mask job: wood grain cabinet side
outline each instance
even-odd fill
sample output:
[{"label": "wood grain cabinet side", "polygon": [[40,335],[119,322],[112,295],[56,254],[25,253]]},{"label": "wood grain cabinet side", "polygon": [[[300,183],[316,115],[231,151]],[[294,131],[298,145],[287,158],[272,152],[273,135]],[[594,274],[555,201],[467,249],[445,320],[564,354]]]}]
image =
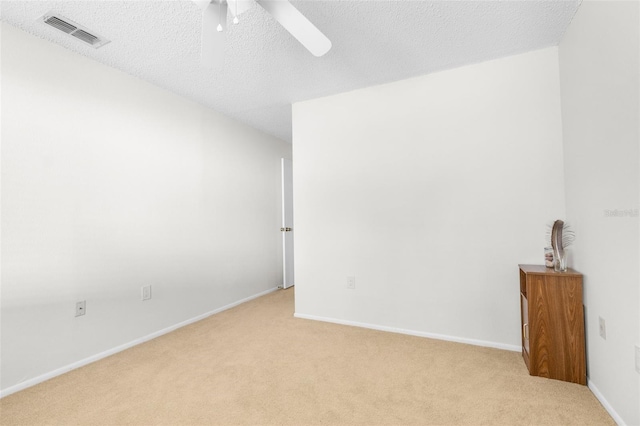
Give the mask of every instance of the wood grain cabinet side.
[{"label": "wood grain cabinet side", "polygon": [[582,274],[570,269],[565,272],[557,272],[542,265],[520,265],[520,288],[522,355],[531,375],[566,381],[586,385],[586,373],[583,302],[582,289]]}]

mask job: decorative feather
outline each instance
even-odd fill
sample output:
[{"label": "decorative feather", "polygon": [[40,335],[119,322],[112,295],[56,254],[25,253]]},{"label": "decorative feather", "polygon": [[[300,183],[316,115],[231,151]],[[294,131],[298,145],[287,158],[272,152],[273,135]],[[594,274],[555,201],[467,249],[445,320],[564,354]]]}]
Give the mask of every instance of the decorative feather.
[{"label": "decorative feather", "polygon": [[554,251],[554,259],[560,259],[564,257],[564,249],[562,240],[563,236],[563,232],[564,222],[560,220],[556,220],[553,225],[551,233],[551,245]]},{"label": "decorative feather", "polygon": [[[562,243],[562,247],[565,248],[571,245],[575,240],[575,233],[571,228],[569,223],[563,221],[562,233],[562,237],[561,239]],[[547,223],[546,240],[547,246],[553,247],[551,243],[552,238],[551,238],[554,225],[557,221]]]}]

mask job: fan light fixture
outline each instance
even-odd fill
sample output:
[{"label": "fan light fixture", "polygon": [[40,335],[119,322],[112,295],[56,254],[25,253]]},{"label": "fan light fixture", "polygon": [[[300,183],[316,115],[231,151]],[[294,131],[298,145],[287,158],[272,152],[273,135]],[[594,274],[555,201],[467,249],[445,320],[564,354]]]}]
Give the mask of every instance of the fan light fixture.
[{"label": "fan light fixture", "polygon": [[[224,34],[227,24],[227,9],[232,15],[234,25],[239,23],[238,16],[257,4],[265,10],[297,40],[316,57],[322,56],[330,50],[332,42],[287,0],[191,0],[202,9],[202,26],[201,53],[203,65],[210,67],[222,62],[224,50]],[[230,3],[232,7],[228,9]]]},{"label": "fan light fixture", "polygon": [[237,25],[239,22],[237,8],[237,0],[235,3],[235,11],[233,21],[233,23]]}]

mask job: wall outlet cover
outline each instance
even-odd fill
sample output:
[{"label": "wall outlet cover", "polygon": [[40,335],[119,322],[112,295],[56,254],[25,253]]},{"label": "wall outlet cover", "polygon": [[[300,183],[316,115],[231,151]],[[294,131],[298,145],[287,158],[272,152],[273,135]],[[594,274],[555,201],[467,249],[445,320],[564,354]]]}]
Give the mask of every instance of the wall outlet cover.
[{"label": "wall outlet cover", "polygon": [[606,340],[606,325],[605,320],[601,317],[599,317],[599,336]]},{"label": "wall outlet cover", "polygon": [[348,276],[347,279],[347,288],[350,289],[355,289],[355,276]]},{"label": "wall outlet cover", "polygon": [[149,300],[152,298],[151,288],[151,285],[147,285],[149,286],[143,286],[142,289],[142,301]]}]

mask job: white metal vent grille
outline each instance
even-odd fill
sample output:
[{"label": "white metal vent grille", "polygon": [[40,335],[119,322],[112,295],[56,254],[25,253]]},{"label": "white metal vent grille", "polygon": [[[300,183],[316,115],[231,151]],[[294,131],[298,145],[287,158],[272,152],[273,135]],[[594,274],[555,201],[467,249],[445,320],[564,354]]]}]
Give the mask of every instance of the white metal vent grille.
[{"label": "white metal vent grille", "polygon": [[93,32],[69,19],[56,14],[48,13],[41,18],[44,23],[50,26],[66,33],[90,45],[95,48],[101,47],[110,42],[109,41]]},{"label": "white metal vent grille", "polygon": [[51,26],[60,30],[68,34],[76,30],[77,28],[69,23],[62,20],[54,16],[52,16],[45,19],[44,22]]},{"label": "white metal vent grille", "polygon": [[78,31],[74,31],[71,35],[92,45],[98,44],[99,40],[100,39],[96,36],[90,33],[86,32],[82,30],[76,30]]}]

